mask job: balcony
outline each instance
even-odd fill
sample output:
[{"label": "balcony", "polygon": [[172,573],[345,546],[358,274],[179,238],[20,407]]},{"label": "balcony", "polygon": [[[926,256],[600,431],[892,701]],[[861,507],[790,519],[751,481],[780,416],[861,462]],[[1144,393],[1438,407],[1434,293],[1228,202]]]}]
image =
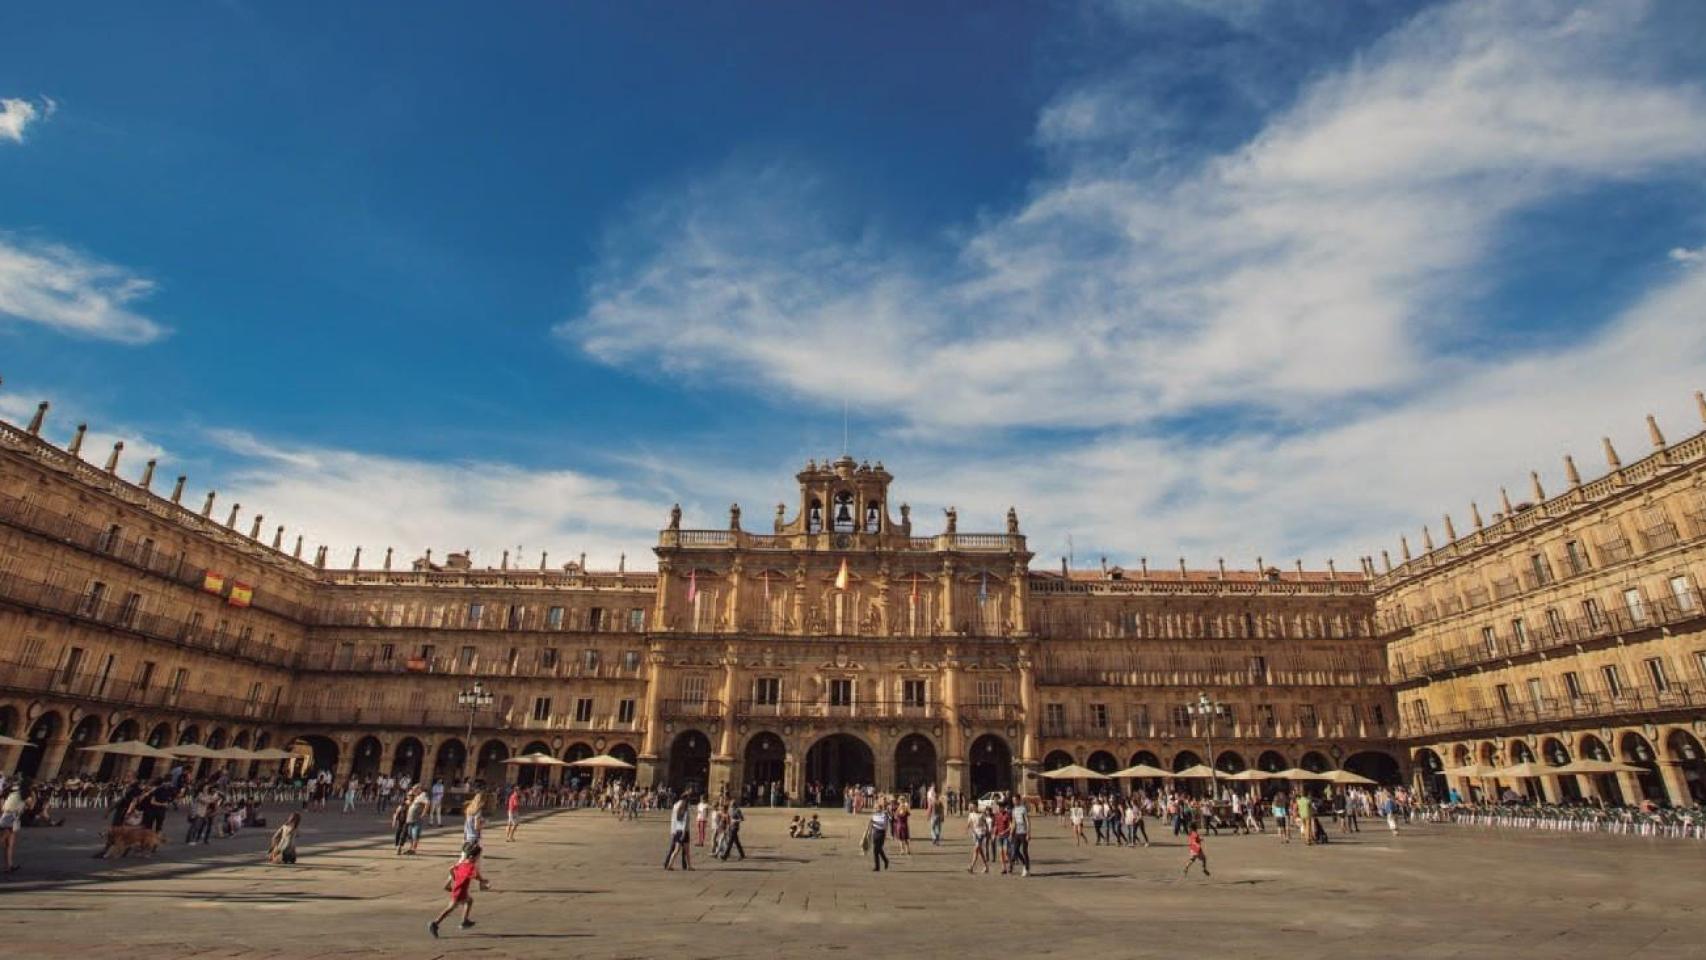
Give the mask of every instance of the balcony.
[{"label": "balcony", "polygon": [[722,702],[718,700],[702,699],[667,699],[660,702],[659,711],[661,718],[670,719],[716,718],[722,715]]},{"label": "balcony", "polygon": [[76,593],[41,582],[24,579],[13,574],[0,574],[0,599],[33,611],[58,615],[83,623],[117,630],[185,648],[281,667],[294,667],[297,656],[296,651],[230,633],[206,629],[188,621],[153,614],[139,613],[122,602],[104,598],[98,600],[85,593]]},{"label": "balcony", "polygon": [[1696,711],[1706,706],[1706,692],[1677,682],[1662,690],[1650,687],[1625,687],[1616,694],[1583,694],[1577,697],[1553,698],[1459,711],[1423,718],[1405,719],[1401,734],[1409,739],[1438,735],[1453,735],[1466,732],[1491,734],[1508,729],[1569,722],[1582,719],[1625,718],[1676,711]]},{"label": "balcony", "polygon": [[358,673],[389,675],[404,674],[430,674],[460,677],[643,680],[644,664],[637,661],[629,665],[616,658],[601,658],[596,665],[588,666],[582,657],[560,657],[552,664],[546,665],[531,651],[512,662],[506,659],[477,657],[470,662],[454,656],[408,657],[394,656],[388,659],[372,652],[355,656],[321,650],[303,653],[298,660],[297,669],[306,672]]},{"label": "balcony", "polygon": [[1676,524],[1668,522],[1664,522],[1644,529],[1640,534],[1644,552],[1652,552],[1667,547],[1676,545],[1681,540]]},{"label": "balcony", "polygon": [[824,701],[789,700],[785,699],[772,702],[753,700],[738,700],[736,707],[737,715],[748,718],[825,719],[829,718],[890,719],[900,718],[933,719],[941,715],[939,704],[904,701],[867,701],[848,704],[834,704]]},{"label": "balcony", "polygon": [[94,674],[24,664],[14,661],[0,661],[0,689],[8,689],[32,696],[59,697],[141,707],[163,708],[212,717],[275,720],[279,711],[277,705],[244,698],[178,690],[165,686],[143,687],[131,681],[119,680]]},{"label": "balcony", "polygon": [[[470,717],[468,709],[455,707],[360,706],[351,704],[296,704],[288,707],[279,719],[294,726],[429,728],[457,731],[467,728]],[[473,715],[475,732],[496,730],[523,732],[574,732],[620,734],[643,732],[645,726],[642,719],[623,721],[608,716],[581,721],[565,715],[536,718],[526,710],[519,707],[509,710],[482,709]]]}]

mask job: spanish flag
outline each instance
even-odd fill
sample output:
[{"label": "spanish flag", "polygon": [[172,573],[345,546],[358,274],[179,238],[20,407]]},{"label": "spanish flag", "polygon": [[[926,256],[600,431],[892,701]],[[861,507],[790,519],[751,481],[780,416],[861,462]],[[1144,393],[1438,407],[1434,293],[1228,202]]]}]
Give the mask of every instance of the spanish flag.
[{"label": "spanish flag", "polygon": [[850,575],[846,559],[843,558],[837,575],[835,579],[835,588],[840,591],[845,591],[849,584]]},{"label": "spanish flag", "polygon": [[253,586],[239,581],[233,581],[231,590],[228,600],[229,605],[236,607],[248,607],[252,604]]},{"label": "spanish flag", "polygon": [[225,585],[225,578],[224,574],[210,570],[204,572],[203,590],[207,592],[217,594],[222,593]]}]

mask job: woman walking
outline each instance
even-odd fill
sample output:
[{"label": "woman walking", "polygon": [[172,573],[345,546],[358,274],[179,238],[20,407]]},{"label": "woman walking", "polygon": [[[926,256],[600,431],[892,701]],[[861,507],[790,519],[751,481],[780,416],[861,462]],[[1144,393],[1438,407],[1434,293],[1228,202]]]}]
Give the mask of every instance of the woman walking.
[{"label": "woman walking", "polygon": [[910,842],[910,822],[911,810],[908,801],[902,800],[893,816],[892,833],[901,851],[907,855],[911,855]]},{"label": "woman walking", "polygon": [[1085,811],[1081,801],[1074,799],[1071,804],[1069,814],[1072,832],[1075,839],[1075,846],[1088,845],[1088,840],[1085,835],[1084,828]]},{"label": "woman walking", "polygon": [[296,842],[301,820],[300,812],[292,812],[274,834],[269,844],[268,862],[274,864],[294,864],[297,860]]},{"label": "woman walking", "polygon": [[891,821],[888,808],[880,802],[874,805],[874,811],[871,816],[868,831],[868,837],[873,860],[873,871],[879,871],[890,867],[889,859],[884,850],[884,843]]},{"label": "woman walking", "polygon": [[983,865],[985,874],[990,873],[990,862],[988,857],[986,843],[990,826],[986,815],[980,810],[973,808],[967,818],[967,832],[972,838],[974,843],[971,861],[967,873],[975,873],[979,862]]},{"label": "woman walking", "polygon": [[15,862],[15,850],[18,834],[23,825],[23,818],[26,805],[23,797],[21,781],[15,781],[0,803],[0,847],[4,854],[4,872],[9,874],[20,868]]},{"label": "woman walking", "polygon": [[933,846],[940,846],[943,828],[946,815],[946,804],[943,795],[937,794],[931,799],[929,813],[929,824]]}]

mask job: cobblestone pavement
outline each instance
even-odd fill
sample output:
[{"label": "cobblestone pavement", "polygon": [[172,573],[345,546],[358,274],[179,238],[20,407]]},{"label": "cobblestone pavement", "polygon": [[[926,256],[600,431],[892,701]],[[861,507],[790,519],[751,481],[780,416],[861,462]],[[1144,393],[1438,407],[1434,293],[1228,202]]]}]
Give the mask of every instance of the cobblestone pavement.
[{"label": "cobblestone pavement", "polygon": [[301,863],[291,868],[262,863],[267,829],[197,848],[180,845],[182,819],[171,822],[172,842],[153,860],[96,861],[99,817],[75,812],[64,828],[26,830],[20,840],[21,871],[0,881],[0,957],[307,957],[359,956],[434,957],[744,958],[879,953],[886,956],[1323,957],[1403,956],[1409,958],[1701,957],[1706,951],[1706,912],[1698,909],[1706,852],[1698,842],[1417,825],[1396,838],[1374,829],[1324,847],[1280,844],[1275,837],[1207,837],[1213,878],[1179,879],[1185,848],[1152,822],[1153,848],[1073,848],[1064,828],[1052,819],[1038,824],[1032,878],[966,875],[969,846],[956,829],[940,849],[915,840],[912,856],[893,850],[894,870],[875,874],[857,847],[862,821],[829,811],[823,841],[788,841],[783,812],[754,809],[744,832],[746,862],[696,859],[694,873],[661,870],[667,830],[661,813],[631,824],[594,811],[552,812],[530,817],[514,844],[489,831],[486,871],[495,889],[477,897],[474,928],[431,939],[425,924],[442,904],[442,880],[461,838],[451,823],[430,832],[418,857],[395,857],[382,817],[319,812],[306,817]]}]

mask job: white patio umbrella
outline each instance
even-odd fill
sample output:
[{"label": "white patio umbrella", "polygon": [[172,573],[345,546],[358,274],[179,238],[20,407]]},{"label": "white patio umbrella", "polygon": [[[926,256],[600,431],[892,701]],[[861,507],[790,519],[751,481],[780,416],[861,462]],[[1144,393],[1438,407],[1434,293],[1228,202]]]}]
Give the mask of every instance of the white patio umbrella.
[{"label": "white patio umbrella", "polygon": [[569,762],[567,766],[601,769],[634,769],[635,765],[606,754],[600,754],[580,760]]},{"label": "white patio umbrella", "polygon": [[3,735],[0,735],[0,746],[33,746],[34,744],[30,741]]},{"label": "white patio umbrella", "polygon": [[1077,764],[1071,764],[1064,767],[1041,773],[1041,777],[1049,779],[1064,780],[1105,780],[1112,779],[1107,775],[1102,774]]},{"label": "white patio umbrella", "polygon": [[1172,778],[1177,775],[1169,771],[1146,764],[1137,764],[1108,775],[1110,779],[1133,779]]},{"label": "white patio umbrella", "polygon": [[141,741],[120,741],[82,748],[84,752],[99,753],[161,759],[170,759],[175,755],[165,750],[153,747]]}]

